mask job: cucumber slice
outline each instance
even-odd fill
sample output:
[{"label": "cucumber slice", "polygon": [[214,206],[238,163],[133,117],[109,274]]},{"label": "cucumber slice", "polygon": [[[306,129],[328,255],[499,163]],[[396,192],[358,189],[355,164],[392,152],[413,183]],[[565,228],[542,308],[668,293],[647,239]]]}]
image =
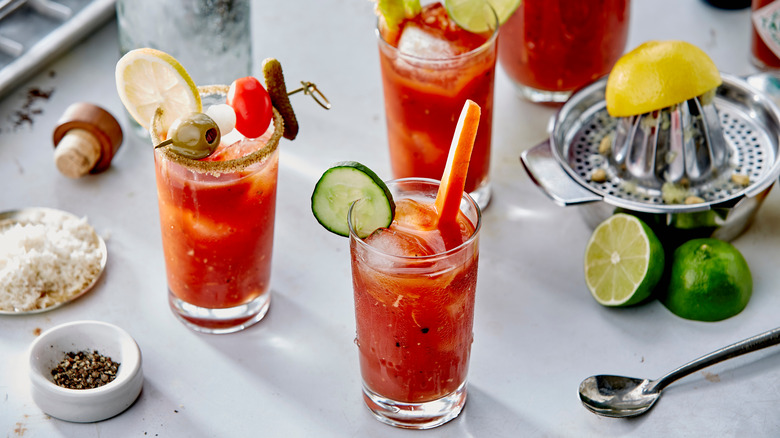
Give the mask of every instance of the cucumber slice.
[{"label": "cucumber slice", "polygon": [[378,228],[388,227],[392,222],[395,211],[395,205],[390,191],[381,179],[367,167],[357,162],[351,161],[344,161],[337,164],[325,171],[315,186],[311,199],[312,212],[320,224],[331,232],[343,236],[349,236],[349,226],[347,220],[347,214],[352,203],[358,200],[363,200],[356,204],[353,215],[356,220],[355,230],[358,237],[365,238]]}]

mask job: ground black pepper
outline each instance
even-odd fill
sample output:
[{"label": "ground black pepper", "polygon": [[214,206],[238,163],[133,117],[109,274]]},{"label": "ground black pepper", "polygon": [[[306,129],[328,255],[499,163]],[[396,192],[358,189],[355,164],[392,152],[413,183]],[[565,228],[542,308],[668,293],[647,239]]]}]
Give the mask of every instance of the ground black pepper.
[{"label": "ground black pepper", "polygon": [[93,389],[104,385],[112,381],[116,378],[118,368],[120,364],[112,361],[110,357],[103,356],[96,350],[91,353],[87,351],[75,352],[68,352],[63,359],[51,372],[55,383],[59,386],[71,389]]},{"label": "ground black pepper", "polygon": [[36,87],[29,88],[25,94],[25,100],[21,107],[13,113],[12,122],[14,130],[26,124],[33,125],[34,121],[34,117],[43,113],[43,110],[34,106],[39,100],[48,100],[54,92],[54,88],[48,89],[44,89]]}]

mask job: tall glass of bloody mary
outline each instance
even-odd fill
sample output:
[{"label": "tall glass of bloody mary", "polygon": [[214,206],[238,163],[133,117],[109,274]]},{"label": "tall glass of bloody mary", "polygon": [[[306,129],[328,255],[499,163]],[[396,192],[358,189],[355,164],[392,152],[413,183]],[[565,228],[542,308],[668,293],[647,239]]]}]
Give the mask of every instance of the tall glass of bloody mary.
[{"label": "tall glass of bloody mary", "polygon": [[499,44],[499,60],[504,70],[516,87],[520,95],[533,102],[565,102],[573,91],[608,73],[624,51],[628,35],[630,0],[601,0],[593,1],[571,0],[560,0],[552,2],[545,0],[522,0],[518,8],[502,26]]},{"label": "tall glass of bloody mary", "polygon": [[403,20],[398,30],[387,29],[382,20],[378,20],[377,30],[380,64],[382,76],[389,149],[392,171],[395,178],[420,177],[439,179],[443,173],[457,120],[467,98],[475,101],[481,108],[482,114],[471,160],[465,188],[483,209],[490,200],[489,175],[493,98],[498,26],[498,18],[491,12],[492,22],[487,25],[491,30],[482,34],[468,32],[454,23],[440,3],[426,4],[415,18]]},{"label": "tall glass of bloody mary", "polygon": [[[270,305],[270,285],[278,164],[278,143],[283,131],[281,116],[274,111],[273,121],[264,135],[258,138],[239,138],[229,142],[223,141],[212,155],[202,160],[188,159],[164,147],[155,149],[154,155],[162,239],[167,275],[170,308],[179,319],[194,330],[210,333],[230,333],[246,328],[262,319]],[[199,87],[204,104],[224,103],[228,86]],[[155,146],[166,139],[168,134],[160,131],[155,119],[150,133]]]},{"label": "tall glass of bloody mary", "polygon": [[481,217],[480,209],[471,197],[464,193],[458,219],[445,227],[439,227],[434,204],[438,188],[438,181],[419,178],[409,178],[387,182],[396,204],[395,219],[388,228],[381,228],[362,240],[354,233],[352,208],[349,213],[351,261],[357,326],[357,338],[365,404],[379,420],[393,426],[416,429],[433,428],[454,418],[461,412],[466,400],[466,383],[471,348],[478,261],[478,246]]}]

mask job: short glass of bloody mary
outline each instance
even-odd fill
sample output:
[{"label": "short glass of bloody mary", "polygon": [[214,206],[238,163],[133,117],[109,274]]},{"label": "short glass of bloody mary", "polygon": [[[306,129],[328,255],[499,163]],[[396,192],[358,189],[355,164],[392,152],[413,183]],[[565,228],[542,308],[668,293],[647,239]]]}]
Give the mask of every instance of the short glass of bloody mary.
[{"label": "short glass of bloody mary", "polygon": [[615,63],[623,53],[627,40],[629,24],[630,0],[602,0],[598,1],[562,0],[552,2],[545,0],[522,0],[518,8],[502,26],[499,41],[499,61],[520,95],[533,102],[565,102],[573,91],[609,73]]},{"label": "short glass of bloody mary", "polygon": [[465,189],[483,209],[488,205],[491,193],[489,177],[494,81],[497,50],[498,19],[492,9],[488,15],[493,20],[485,26],[491,30],[484,33],[472,33],[461,28],[450,18],[442,3],[425,4],[417,17],[404,20],[397,30],[389,30],[380,18],[377,25],[380,66],[382,75],[389,151],[394,178],[419,177],[439,179],[444,170],[454,130],[464,103],[469,98],[481,107],[482,114],[467,177]]},{"label": "short glass of bloody mary", "polygon": [[457,220],[439,227],[434,204],[439,185],[439,181],[420,178],[406,178],[387,182],[396,206],[394,220],[388,228],[381,228],[363,240],[356,236],[354,229],[357,219],[349,212],[351,262],[357,327],[356,342],[358,346],[365,404],[380,421],[398,427],[414,429],[428,429],[445,423],[458,416],[466,402],[466,385],[473,334],[473,324],[478,261],[478,248],[481,214],[479,206],[464,192]]},{"label": "short glass of bloody mary", "polygon": [[[167,275],[169,303],[173,312],[183,323],[196,331],[210,333],[229,333],[241,330],[261,320],[268,310],[270,303],[270,283],[278,167],[278,145],[283,129],[281,116],[274,110],[273,122],[260,138],[223,137],[222,142],[209,157],[199,160],[189,159],[165,147],[155,148],[154,156],[163,249]],[[199,87],[204,106],[225,102],[228,86]],[[167,138],[168,133],[159,132],[158,114],[151,128],[152,142],[157,145]]]}]

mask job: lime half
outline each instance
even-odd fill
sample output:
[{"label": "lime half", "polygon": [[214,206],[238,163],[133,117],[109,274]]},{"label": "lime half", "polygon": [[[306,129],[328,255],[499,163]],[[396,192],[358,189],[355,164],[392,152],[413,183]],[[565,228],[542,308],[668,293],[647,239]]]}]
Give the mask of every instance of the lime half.
[{"label": "lime half", "polygon": [[593,297],[601,304],[607,306],[627,306],[639,303],[649,297],[654,287],[658,284],[664,270],[664,252],[659,240],[648,226],[636,217],[620,213],[612,216],[595,229],[586,246],[584,263],[586,283]]},{"label": "lime half", "polygon": [[700,321],[719,321],[733,316],[741,312],[747,305],[752,293],[753,282],[751,273],[746,261],[740,252],[732,244],[712,238],[704,238],[687,241],[676,249],[673,256],[670,282],[666,294],[660,298],[662,303],[673,313],[683,318]]},{"label": "lime half", "polygon": [[454,21],[461,27],[466,30],[475,33],[483,33],[495,29],[495,17],[497,17],[499,25],[504,23],[514,12],[520,4],[522,0],[445,0],[444,5],[450,17]]}]

